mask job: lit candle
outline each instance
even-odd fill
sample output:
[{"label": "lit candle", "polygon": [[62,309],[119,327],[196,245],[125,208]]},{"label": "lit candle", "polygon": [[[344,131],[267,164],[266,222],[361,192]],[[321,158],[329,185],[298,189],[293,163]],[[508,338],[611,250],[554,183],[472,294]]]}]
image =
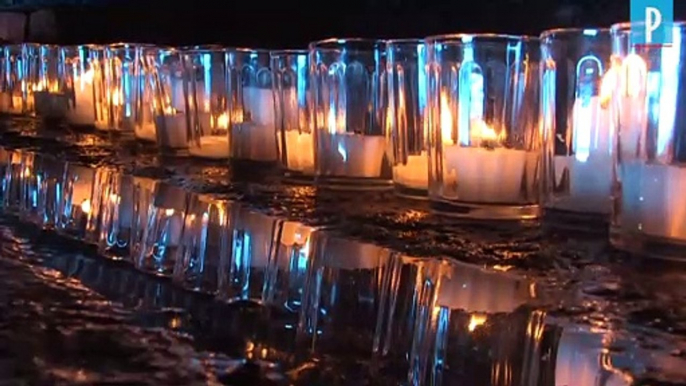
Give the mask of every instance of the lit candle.
[{"label": "lit candle", "polygon": [[386,149],[386,138],[382,136],[361,135],[353,133],[345,132],[344,133],[324,134],[327,144],[331,147],[327,154],[327,158],[321,161],[327,164],[325,169],[330,171],[334,175],[361,178],[378,178],[381,174],[381,169]]},{"label": "lit candle", "polygon": [[408,155],[406,164],[397,164],[394,168],[394,179],[397,184],[413,189],[424,190],[428,189],[428,166],[427,153],[422,151],[421,155]]},{"label": "lit candle", "polygon": [[155,123],[151,122],[143,122],[142,124],[136,125],[135,134],[136,138],[147,141],[154,142],[157,140],[155,127]]},{"label": "lit candle", "polygon": [[274,109],[274,99],[272,90],[268,88],[248,87],[243,87],[243,97],[244,105],[251,115],[250,120],[260,125],[273,126],[275,122]]},{"label": "lit candle", "polygon": [[554,204],[556,208],[574,211],[598,213],[609,213],[612,178],[612,151],[611,147],[613,128],[609,106],[616,80],[616,71],[612,67],[603,78],[599,96],[590,96],[588,100],[576,99],[573,107],[572,120],[573,146],[575,154],[571,156],[554,156],[555,175],[558,185],[566,170],[569,176],[569,196],[558,199]]},{"label": "lit candle", "polygon": [[177,111],[166,111],[164,115],[159,115],[155,117],[155,130],[161,134],[157,138],[160,142],[158,145],[165,148],[178,149],[183,149],[187,147],[188,143],[187,127],[186,115]]},{"label": "lit candle", "polygon": [[192,144],[189,147],[189,151],[190,155],[201,158],[216,159],[225,159],[229,157],[229,145],[227,135],[222,136],[203,136],[198,139],[199,144]]},{"label": "lit candle", "polygon": [[538,160],[538,154],[521,150],[509,149],[497,146],[498,136],[493,129],[481,121],[473,120],[471,125],[476,125],[476,129],[473,133],[475,142],[484,143],[488,147],[463,147],[459,145],[443,144],[445,179],[444,184],[454,187],[455,198],[465,202],[486,203],[516,203],[522,201],[522,186],[525,176],[533,178],[533,171]]},{"label": "lit candle", "polygon": [[90,70],[80,76],[74,78],[74,107],[68,111],[66,115],[69,123],[79,125],[91,125],[95,123],[95,112],[93,90],[93,71]]},{"label": "lit candle", "polygon": [[297,130],[286,130],[285,133],[286,151],[287,157],[287,167],[289,170],[302,172],[308,174],[314,173],[314,142],[312,133],[300,132]]}]

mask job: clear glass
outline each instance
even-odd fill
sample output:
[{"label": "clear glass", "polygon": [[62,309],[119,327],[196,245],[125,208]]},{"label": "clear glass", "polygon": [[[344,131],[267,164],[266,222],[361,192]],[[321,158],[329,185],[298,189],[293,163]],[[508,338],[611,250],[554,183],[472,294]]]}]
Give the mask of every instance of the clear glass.
[{"label": "clear glass", "polygon": [[179,255],[174,271],[173,280],[188,290],[212,294],[216,294],[218,290],[219,265],[221,257],[230,253],[231,239],[228,222],[230,217],[229,212],[230,205],[228,201],[204,194],[191,194],[188,211],[185,221]]},{"label": "clear glass", "polygon": [[26,220],[43,228],[50,229],[54,228],[57,223],[60,203],[61,188],[65,170],[65,163],[50,155],[42,154],[34,154],[31,165],[24,168],[25,174],[22,182],[26,200],[22,210],[22,217]]},{"label": "clear glass", "polygon": [[146,59],[151,56],[156,58],[161,48],[146,46],[139,46],[136,48],[138,60],[136,67],[135,65],[136,81],[136,86],[139,97],[134,99],[136,104],[134,109],[135,121],[135,126],[134,133],[137,140],[155,143],[157,138],[155,126],[155,113],[156,109],[155,96],[155,61]]},{"label": "clear glass", "polygon": [[103,211],[107,206],[110,200],[109,191],[113,179],[119,174],[119,170],[115,167],[109,166],[96,167],[91,197],[89,218],[87,223],[85,235],[83,241],[90,244],[99,245],[100,236],[103,224],[102,219]]},{"label": "clear glass", "polygon": [[186,90],[182,52],[177,49],[154,49],[145,51],[145,58],[148,70],[151,71],[150,78],[154,92],[153,109],[157,147],[162,153],[177,154],[184,154],[188,151],[189,125],[188,106],[186,98]]},{"label": "clear glass", "polygon": [[445,214],[472,219],[521,220],[539,217],[539,162],[544,140],[538,124],[539,64],[539,47],[538,40],[517,36],[477,34],[473,35],[450,35],[427,38],[427,67],[430,137],[429,141],[430,171],[429,197],[434,209]]},{"label": "clear glass", "polygon": [[0,93],[0,110],[7,113],[14,114],[21,114],[26,111],[25,96],[27,88],[25,66],[26,62],[22,58],[22,45],[8,45],[3,47],[2,70],[3,74]]},{"label": "clear glass", "polygon": [[152,205],[154,201],[155,193],[158,181],[149,178],[132,176],[133,190],[133,217],[131,227],[131,233],[129,249],[130,258],[134,265],[139,261],[139,256],[143,255],[146,246],[144,237],[148,225],[149,213],[149,209]]},{"label": "clear glass", "polygon": [[139,91],[137,79],[137,67],[141,60],[138,56],[141,52],[138,45],[127,43],[115,43],[107,46],[105,50],[105,80],[109,125],[109,129],[118,132],[133,133],[135,124],[135,110]]},{"label": "clear glass", "polygon": [[24,155],[25,151],[21,150],[4,149],[3,153],[3,157],[2,161],[4,165],[4,174],[2,183],[3,199],[2,205],[4,212],[15,213],[19,213],[22,203],[22,193],[24,189],[22,182],[26,173],[26,169],[23,164],[25,159]]},{"label": "clear glass", "polygon": [[65,89],[64,75],[61,64],[60,47],[55,45],[40,45],[38,48],[38,79],[33,89],[34,101],[36,115],[46,119],[60,119],[64,118],[68,110],[68,96]]},{"label": "clear glass", "polygon": [[671,46],[649,45],[634,45],[630,23],[612,26],[613,52],[619,74],[614,102],[617,109],[618,139],[617,170],[613,196],[613,208],[611,232],[611,242],[617,247],[626,251],[658,257],[683,260],[686,249],[686,206],[683,196],[686,185],[686,154],[681,139],[686,131],[686,124],[680,118],[686,106],[679,102],[679,87],[686,79],[683,55],[685,49],[686,23],[678,22],[670,26],[673,39]]},{"label": "clear glass", "polygon": [[125,259],[130,257],[130,248],[131,232],[133,224],[134,212],[134,190],[133,177],[123,174],[120,170],[116,170],[108,176],[107,181],[103,181],[103,187],[101,191],[101,213],[98,246],[99,253],[109,258],[118,260]]},{"label": "clear glass", "polygon": [[138,269],[149,272],[155,275],[171,277],[179,254],[181,238],[186,218],[189,194],[184,189],[165,183],[158,183],[155,187],[153,202],[149,205],[147,213],[147,224],[144,230],[141,248],[141,253],[135,264]]},{"label": "clear glass", "polygon": [[34,95],[34,90],[41,88],[40,83],[40,63],[41,59],[40,52],[40,45],[33,43],[23,43],[21,46],[21,61],[22,59],[21,67],[24,72],[24,81],[21,85],[24,101],[25,108],[23,112],[24,114],[35,115]]},{"label": "clear glass", "polygon": [[426,108],[427,104],[426,93],[426,53],[425,44],[419,40],[392,40],[387,43],[387,77],[388,97],[386,122],[392,145],[393,179],[396,191],[399,195],[417,198],[426,198],[428,194],[428,129],[426,119]]},{"label": "clear glass", "polygon": [[231,159],[271,163],[277,162],[278,158],[274,103],[269,52],[264,50],[236,49],[228,53],[228,87],[229,96],[228,100],[230,115],[230,133],[229,138],[231,155]]},{"label": "clear glass", "polygon": [[385,42],[377,40],[351,39],[346,40],[330,39],[310,44],[310,63],[316,131],[315,161],[317,182],[325,186],[354,188],[392,188],[392,172],[387,154],[388,142],[384,128],[385,114],[385,97],[387,90],[385,83]]},{"label": "clear glass", "polygon": [[264,288],[269,276],[268,271],[276,249],[276,238],[280,224],[277,218],[266,215],[242,206],[236,206],[232,214],[231,221],[231,252],[222,256],[219,272],[219,299],[230,303],[246,301],[258,304],[264,304]]},{"label": "clear glass", "polygon": [[66,92],[69,97],[68,110],[66,114],[66,120],[70,125],[85,126],[93,126],[95,122],[96,111],[95,110],[94,96],[95,90],[94,85],[95,75],[103,48],[101,46],[87,45],[81,45],[77,46],[72,46],[62,47],[60,51],[62,71],[64,79]]},{"label": "clear glass", "polygon": [[[447,260],[442,262],[436,285],[425,289],[421,296],[430,298],[431,302],[420,302],[414,312],[418,318],[412,340],[412,347],[409,359],[408,384],[440,384],[445,385],[478,384],[484,380],[490,380],[490,385],[511,385],[514,379],[520,384],[533,384],[534,379],[528,379],[526,352],[537,346],[538,333],[544,324],[540,313],[516,312],[518,308],[533,300],[534,288],[531,283],[520,277],[486,270],[479,267]],[[467,375],[460,369],[470,369]]]},{"label": "clear glass", "polygon": [[92,208],[92,198],[94,182],[96,177],[96,170],[89,166],[68,162],[65,168],[58,218],[57,231],[68,236],[79,239],[83,239],[85,237]]},{"label": "clear glass", "polygon": [[226,64],[227,60],[227,50],[214,47],[194,47],[183,51],[184,66],[186,72],[187,96],[189,107],[190,131],[188,149],[191,156],[209,159],[229,159],[229,136],[228,131],[229,119]]},{"label": "clear glass", "polygon": [[610,214],[610,196],[613,170],[614,128],[611,110],[616,72],[611,66],[611,38],[609,29],[556,29],[543,32],[541,39],[542,64],[541,105],[540,111],[545,140],[543,160],[544,170],[542,181],[544,192],[543,202],[547,213],[565,215],[584,218],[595,215],[605,220]]},{"label": "clear glass", "polygon": [[314,174],[314,150],[313,119],[311,107],[311,95],[309,81],[308,51],[288,50],[288,51],[271,51],[271,66],[273,73],[273,87],[275,103],[275,118],[279,152],[279,157],[281,164],[286,170],[289,176],[312,178]]}]

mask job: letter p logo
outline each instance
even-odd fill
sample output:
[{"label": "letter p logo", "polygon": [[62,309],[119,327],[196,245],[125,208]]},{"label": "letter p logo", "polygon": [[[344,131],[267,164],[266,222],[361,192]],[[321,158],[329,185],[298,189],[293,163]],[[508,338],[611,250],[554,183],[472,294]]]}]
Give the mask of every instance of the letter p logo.
[{"label": "letter p logo", "polygon": [[668,45],[672,43],[673,2],[673,0],[630,0],[632,29],[631,34],[632,45]]}]

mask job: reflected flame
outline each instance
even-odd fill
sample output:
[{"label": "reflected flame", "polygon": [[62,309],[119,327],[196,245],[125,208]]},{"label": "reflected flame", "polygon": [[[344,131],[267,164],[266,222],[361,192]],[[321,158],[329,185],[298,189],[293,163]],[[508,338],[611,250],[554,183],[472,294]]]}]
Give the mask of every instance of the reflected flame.
[{"label": "reflected flame", "polygon": [[227,129],[228,129],[229,123],[229,117],[227,113],[222,113],[222,114],[215,118],[214,117],[215,122],[214,125],[216,128]]},{"label": "reflected flame", "polygon": [[175,212],[174,209],[169,208],[171,209],[165,209],[165,214],[166,216],[170,216],[174,215]]},{"label": "reflected flame", "polygon": [[89,199],[85,199],[81,204],[81,209],[83,213],[88,214],[90,213],[91,209],[91,203]]},{"label": "reflected flame", "polygon": [[443,92],[440,99],[441,106],[440,107],[441,110],[440,115],[441,132],[442,140],[443,144],[447,144],[449,145],[453,143],[452,135],[453,123],[453,118],[448,101],[448,97]]},{"label": "reflected flame", "polygon": [[634,98],[639,96],[644,85],[647,74],[647,66],[645,61],[640,56],[633,54],[626,56],[622,63],[621,82],[621,89],[622,95],[626,97]]},{"label": "reflected flame", "polygon": [[617,86],[618,80],[618,69],[613,65],[606,73],[602,78],[600,88],[599,94],[600,102],[601,107],[605,109],[608,108],[615,90]]},{"label": "reflected flame", "polygon": [[59,91],[59,86],[57,81],[49,81],[43,80],[33,86],[33,91],[39,92],[42,91],[46,91],[51,93],[55,93]]},{"label": "reflected flame", "polygon": [[482,325],[486,323],[487,319],[487,315],[476,314],[470,315],[470,319],[468,327],[469,332],[473,332],[477,328]]}]

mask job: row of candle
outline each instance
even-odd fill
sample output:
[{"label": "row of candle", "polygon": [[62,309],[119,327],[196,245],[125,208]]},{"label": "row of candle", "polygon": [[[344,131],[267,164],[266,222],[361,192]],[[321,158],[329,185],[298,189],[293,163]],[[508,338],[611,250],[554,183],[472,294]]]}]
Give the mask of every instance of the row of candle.
[{"label": "row of candle", "polygon": [[[52,93],[61,84],[79,84],[84,80],[99,79],[82,93],[72,86],[74,104],[94,113],[96,127],[133,131],[140,140],[153,140],[163,153],[220,159],[230,158],[262,162],[280,162],[292,177],[314,178],[320,186],[351,189],[374,189],[395,186],[400,195],[428,198],[437,211],[456,216],[481,219],[529,219],[539,217],[543,209],[552,214],[611,217],[615,244],[621,247],[629,240],[657,237],[675,244],[686,242],[686,224],[678,215],[683,205],[670,194],[655,193],[655,173],[679,174],[678,157],[662,158],[667,164],[660,167],[623,167],[634,154],[650,155],[638,164],[653,160],[653,150],[638,148],[655,146],[640,134],[659,123],[664,155],[673,154],[680,123],[674,119],[647,119],[650,115],[674,116],[674,89],[679,80],[677,47],[632,46],[630,24],[619,24],[610,29],[554,30],[543,32],[540,40],[527,37],[485,34],[437,36],[419,40],[330,39],[312,43],[307,51],[272,51],[210,47],[164,48],[141,45],[86,46],[61,48],[58,63],[72,63],[65,82],[57,83],[40,78],[34,91]],[[111,120],[120,106],[131,115],[129,125],[120,125]],[[53,114],[56,103],[41,97],[40,110]],[[616,164],[618,147],[632,150]],[[675,36],[683,34],[684,25],[676,22],[672,28]],[[649,62],[657,53],[665,59],[659,65]],[[68,52],[79,52],[79,60],[67,60]],[[109,125],[99,125],[97,116],[109,118]],[[9,90],[31,90],[22,84]],[[129,54],[116,55],[123,46]],[[22,55],[32,51],[24,46]]]},{"label": "row of candle", "polygon": [[[272,323],[288,350],[306,349],[309,355],[321,358],[345,352],[356,361],[371,359],[378,369],[388,365],[405,367],[407,380],[416,385],[435,384],[436,368],[460,368],[463,358],[454,354],[476,330],[493,335],[498,354],[488,356],[492,369],[502,366],[524,376],[528,362],[519,355],[521,345],[536,347],[541,338],[533,327],[546,322],[543,313],[524,310],[521,306],[536,298],[536,287],[522,278],[442,259],[405,256],[375,245],[342,238],[332,232],[254,211],[237,202],[211,195],[189,192],[159,180],[129,175],[108,166],[95,168],[28,151],[0,148],[0,201],[2,209],[40,227],[97,246],[101,257],[127,261],[148,274],[171,277],[174,283],[186,289],[216,295],[220,301],[239,304],[245,301],[277,310],[282,317]],[[557,348],[556,383],[565,384],[578,366],[576,379],[591,380],[602,371],[592,365],[602,350],[602,335],[594,335],[593,346],[574,345]],[[501,373],[485,368],[472,374],[475,379],[490,379],[497,384]],[[419,341],[442,350],[414,350]],[[580,361],[572,353],[582,350],[589,359]],[[391,374],[382,371],[381,377],[406,377],[395,371]],[[613,378],[617,385],[628,384],[622,376]],[[297,366],[301,363],[280,363],[284,366]],[[290,346],[305,339],[301,347]],[[509,328],[498,328],[504,322]],[[420,369],[410,363],[421,363]]]}]

